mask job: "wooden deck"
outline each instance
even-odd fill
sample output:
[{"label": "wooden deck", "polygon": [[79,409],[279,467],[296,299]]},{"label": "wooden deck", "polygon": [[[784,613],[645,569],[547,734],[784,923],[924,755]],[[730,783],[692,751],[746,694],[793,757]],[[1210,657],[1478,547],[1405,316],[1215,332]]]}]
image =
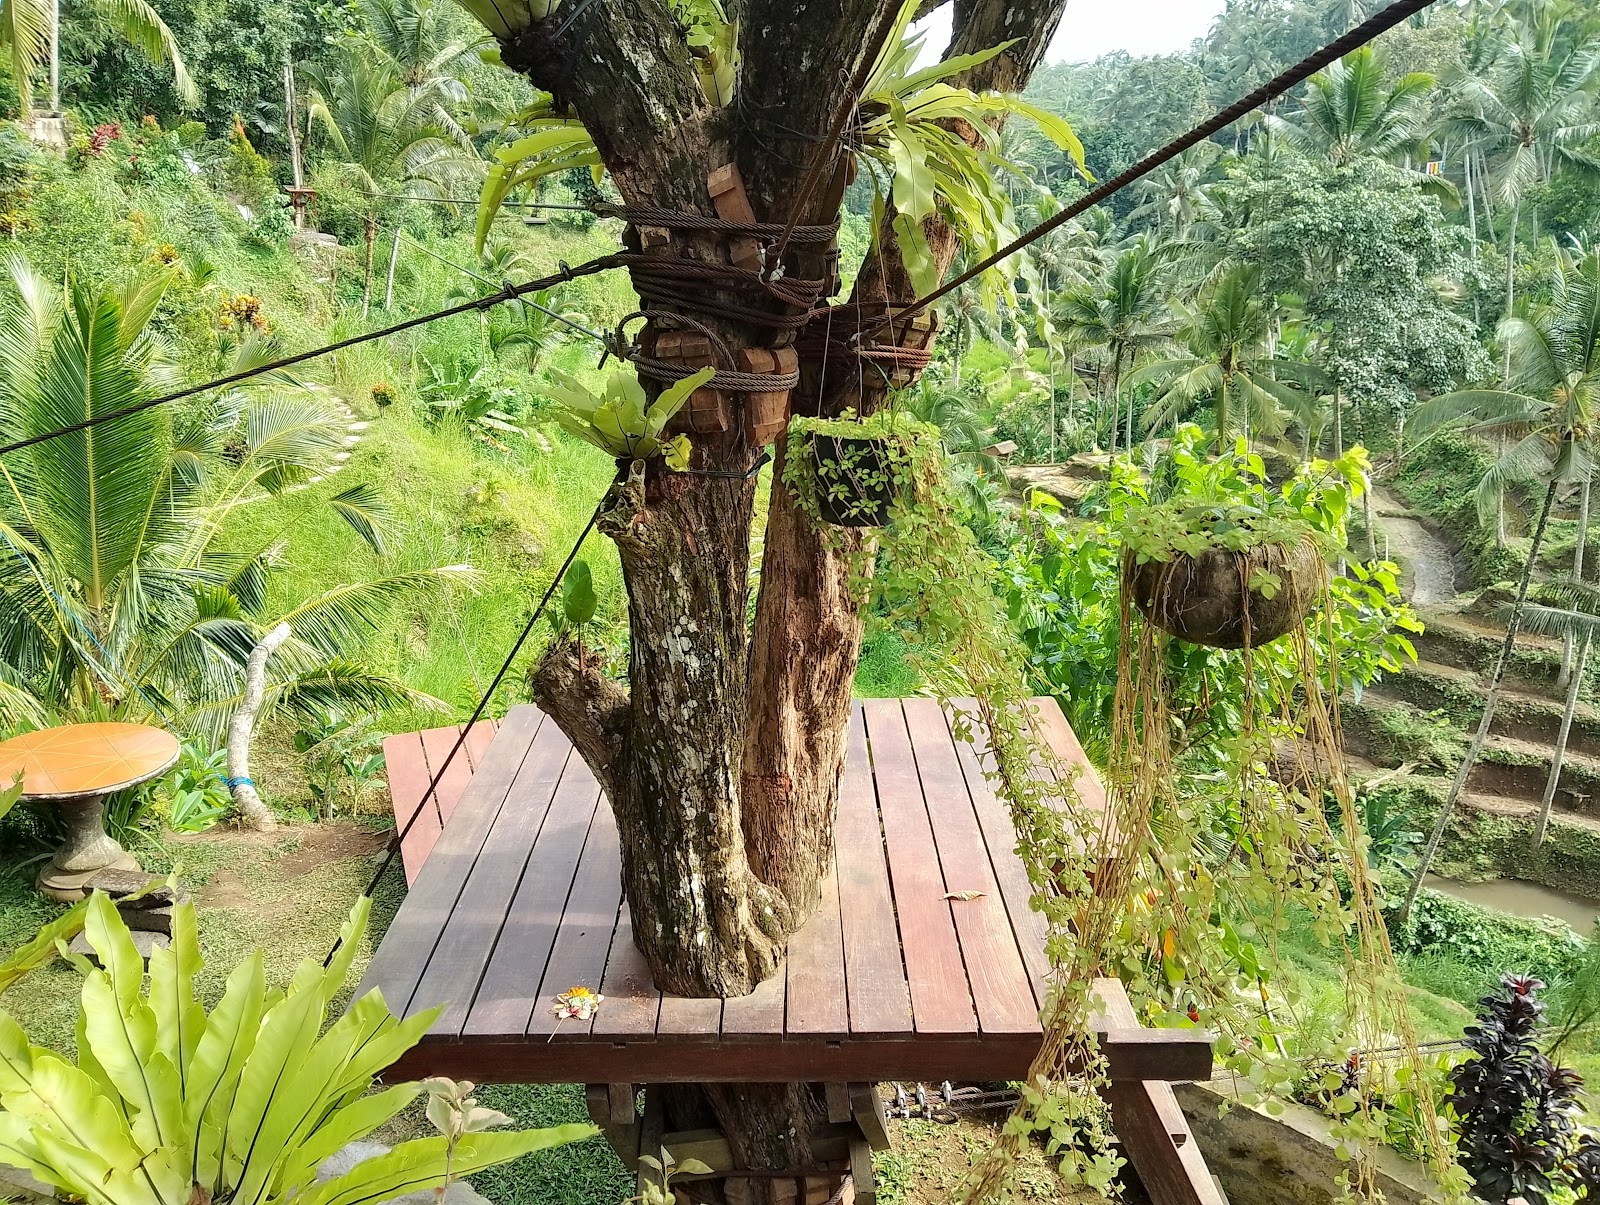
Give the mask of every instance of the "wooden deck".
[{"label": "wooden deck", "polygon": [[[1028,907],[1029,887],[1006,810],[983,778],[972,746],[954,740],[944,712],[931,700],[866,700],[853,710],[840,804],[836,862],[817,915],[790,940],[785,968],[750,996],[725,1001],[681,998],[658,992],[632,940],[632,919],[621,893],[617,829],[593,776],[556,726],[532,706],[511,710],[453,809],[440,808],[441,828],[414,877],[412,888],[374,958],[362,989],[380,987],[392,1009],[404,1016],[438,1004],[444,1011],[427,1037],[396,1070],[406,1076],[442,1074],[479,1081],[615,1083],[1022,1079],[1038,1047],[1046,969],[1043,920]],[[1212,1064],[1205,1034],[1145,1029],[1117,1017],[1102,1035],[1114,1080],[1205,1079]],[[1076,785],[1093,806],[1104,794],[1056,703],[1038,700],[1042,725],[1061,760],[1083,768]],[[597,987],[607,999],[591,1022],[558,1022],[550,1011],[554,995],[574,985]]]}]

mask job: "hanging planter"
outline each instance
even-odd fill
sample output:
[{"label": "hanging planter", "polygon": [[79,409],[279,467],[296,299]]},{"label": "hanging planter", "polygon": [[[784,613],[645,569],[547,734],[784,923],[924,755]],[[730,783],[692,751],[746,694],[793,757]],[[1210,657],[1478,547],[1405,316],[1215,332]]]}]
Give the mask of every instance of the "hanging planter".
[{"label": "hanging planter", "polygon": [[1124,582],[1135,604],[1150,622],[1170,634],[1191,643],[1226,649],[1261,646],[1297,628],[1322,592],[1326,567],[1321,550],[1309,538],[1290,544],[1272,543],[1236,550],[1214,546],[1196,554],[1176,552],[1166,561],[1152,560],[1139,565],[1134,553],[1125,554]]},{"label": "hanging planter", "polygon": [[906,415],[886,409],[859,421],[848,413],[837,420],[797,418],[790,423],[784,478],[803,508],[816,521],[837,527],[872,528],[888,525],[898,502],[913,489],[919,467],[929,455],[938,455],[937,431]]},{"label": "hanging planter", "polygon": [[[1364,486],[1361,465],[1319,462],[1321,473],[1301,473],[1278,489],[1268,485],[1263,461],[1240,443],[1232,454],[1209,460],[1198,450],[1198,428],[1184,426],[1173,444],[1173,499],[1131,506],[1119,524],[1123,544],[1122,587],[1125,596],[1155,627],[1192,644],[1227,649],[1261,646],[1297,628],[1327,589],[1327,562],[1339,549],[1322,530],[1330,525],[1329,508],[1340,509],[1332,518],[1342,520],[1342,509]],[[1342,490],[1317,488],[1313,483],[1332,476],[1345,476]]]}]

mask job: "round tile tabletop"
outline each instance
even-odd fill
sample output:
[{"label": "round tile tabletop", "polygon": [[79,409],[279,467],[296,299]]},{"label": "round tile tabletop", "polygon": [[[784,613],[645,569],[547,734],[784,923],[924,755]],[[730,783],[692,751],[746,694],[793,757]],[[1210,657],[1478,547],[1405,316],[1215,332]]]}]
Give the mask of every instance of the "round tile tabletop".
[{"label": "round tile tabletop", "polygon": [[25,798],[43,801],[102,795],[143,782],[169,769],[179,758],[179,742],[171,733],[146,725],[127,723],[88,723],[37,730],[0,742],[0,787],[9,786],[21,772]]}]

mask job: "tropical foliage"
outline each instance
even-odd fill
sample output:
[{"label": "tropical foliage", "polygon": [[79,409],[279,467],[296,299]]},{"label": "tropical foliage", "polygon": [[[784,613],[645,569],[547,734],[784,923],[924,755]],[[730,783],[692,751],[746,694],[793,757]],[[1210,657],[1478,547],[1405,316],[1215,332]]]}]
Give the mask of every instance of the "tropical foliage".
[{"label": "tropical foliage", "polygon": [[[290,623],[295,638],[274,664],[269,703],[306,710],[341,704],[377,709],[418,698],[400,682],[368,670],[345,652],[401,595],[471,577],[463,567],[414,570],[333,588],[275,614],[267,610],[278,540],[266,533],[248,550],[221,546],[217,536],[231,515],[307,485],[343,448],[343,416],[321,392],[281,374],[256,390],[232,392],[179,416],[170,408],[151,408],[32,446],[7,458],[0,495],[0,609],[5,636],[0,648],[0,699],[8,724],[36,725],[50,719],[145,718],[216,733],[239,698],[244,660],[260,635],[280,621]],[[27,438],[138,406],[175,382],[172,367],[150,323],[173,276],[159,271],[120,287],[71,285],[65,293],[15,262],[10,293],[0,309],[0,371],[4,380],[0,427],[9,438]],[[355,485],[328,497],[327,521],[345,523],[378,548],[385,514],[370,490]],[[232,357],[239,368],[271,358],[271,344],[246,339]]]},{"label": "tropical foliage", "polygon": [[514,1133],[454,1132],[410,1141],[319,1184],[316,1177],[321,1162],[397,1115],[424,1091],[424,1084],[398,1084],[368,1095],[378,1075],[417,1042],[438,1014],[430,1009],[398,1022],[376,990],[358,999],[323,1033],[329,1008],[344,985],[366,927],[371,901],[359,901],[343,931],[341,948],[325,968],[312,960],[300,967],[286,993],[268,992],[260,952],[231,971],[222,999],[208,1013],[196,995],[196,977],[203,969],[193,904],[174,907],[172,945],[152,952],[148,987],[143,960],[110,898],[98,893],[87,903],[85,930],[98,964],[76,957],[83,983],[77,1026],[78,1063],[33,1045],[12,1017],[0,1012],[0,1160],[92,1205],[186,1205],[197,1200],[305,1201],[317,1205],[355,1205],[435,1187],[488,1166],[589,1136],[593,1126],[573,1125]]}]

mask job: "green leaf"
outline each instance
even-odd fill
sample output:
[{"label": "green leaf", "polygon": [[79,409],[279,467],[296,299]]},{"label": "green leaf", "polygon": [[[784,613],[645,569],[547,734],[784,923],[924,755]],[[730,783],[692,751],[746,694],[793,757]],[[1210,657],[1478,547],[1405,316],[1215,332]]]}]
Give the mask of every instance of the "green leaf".
[{"label": "green leaf", "polygon": [[593,620],[598,604],[598,599],[594,589],[591,570],[587,562],[581,558],[573,562],[563,580],[561,595],[563,611],[566,623],[574,627],[581,627]]},{"label": "green leaf", "polygon": [[[353,1170],[307,1193],[296,1205],[372,1205],[415,1192],[437,1188],[446,1183],[445,1156],[450,1144],[442,1135],[400,1143],[388,1154],[358,1164]],[[468,1176],[484,1168],[512,1160],[529,1153],[587,1139],[600,1131],[593,1125],[573,1124],[516,1133],[478,1133],[463,1136],[449,1159],[452,1177]]]},{"label": "green leaf", "polygon": [[[4,963],[0,963],[0,992],[4,992],[29,972],[48,964],[57,956],[57,943],[70,940],[84,929],[89,902],[81,901],[41,928],[34,938],[18,948]],[[0,1078],[0,1092],[5,1090],[4,1081]]]}]

